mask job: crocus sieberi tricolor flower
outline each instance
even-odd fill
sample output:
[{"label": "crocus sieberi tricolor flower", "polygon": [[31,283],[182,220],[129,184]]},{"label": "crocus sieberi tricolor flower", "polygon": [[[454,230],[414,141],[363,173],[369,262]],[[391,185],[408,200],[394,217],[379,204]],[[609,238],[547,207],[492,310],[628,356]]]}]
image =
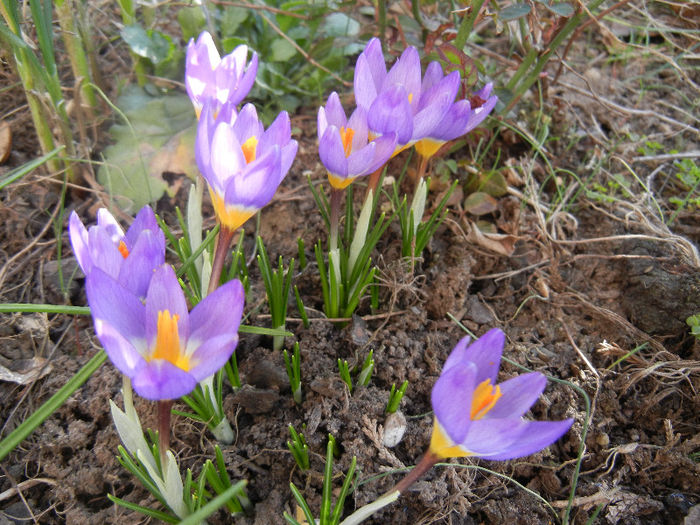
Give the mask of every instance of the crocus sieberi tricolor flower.
[{"label": "crocus sieberi tricolor flower", "polygon": [[131,379],[134,390],[143,397],[152,400],[165,400],[178,398],[191,392],[198,382],[213,374],[225,365],[238,343],[238,328],[241,320],[244,302],[244,290],[239,280],[229,281],[207,296],[189,313],[183,292],[172,268],[165,263],[155,271],[148,288],[145,303],[100,269],[95,269],[88,278],[86,288],[96,333],[111,361],[120,371]]},{"label": "crocus sieberi tricolor flower", "polygon": [[371,137],[393,132],[397,134],[397,152],[428,136],[440,122],[455,99],[459,87],[460,75],[456,71],[443,76],[441,65],[433,61],[427,68],[425,77],[421,79],[421,65],[418,51],[413,47],[408,47],[387,73],[379,39],[372,38],[357,60],[354,78],[354,89],[357,105],[366,111]]},{"label": "crocus sieberi tricolor flower", "polygon": [[470,345],[470,337],[463,338],[453,350],[444,365],[442,373],[433,388],[431,399],[434,412],[434,426],[429,450],[435,456],[442,458],[476,456],[492,460],[506,460],[529,455],[548,446],[563,435],[572,425],[573,419],[558,421],[527,421],[522,417],[536,401],[546,386],[546,377],[538,372],[526,373],[496,385],[496,380],[505,339],[504,333],[498,329],[492,329]]},{"label": "crocus sieberi tricolor flower", "polygon": [[498,100],[497,95],[491,95],[493,84],[488,82],[484,87],[473,95],[469,100],[463,99],[452,104],[436,127],[424,138],[418,141],[415,145],[416,150],[423,158],[430,158],[447,142],[462,136],[468,133],[479,125],[488,116],[495,106]]},{"label": "crocus sieberi tricolor flower", "polygon": [[199,117],[205,101],[210,99],[216,101],[217,108],[228,102],[237,105],[246,97],[254,83],[257,72],[258,62],[257,54],[253,53],[251,60],[247,63],[248,49],[247,45],[239,45],[229,54],[221,57],[210,34],[206,31],[201,33],[196,42],[192,38],[188,44],[186,58],[185,83],[188,94]]},{"label": "crocus sieberi tricolor flower", "polygon": [[393,154],[396,146],[396,133],[390,132],[371,140],[369,138],[366,110],[358,107],[348,120],[336,92],[329,96],[326,106],[319,108],[317,123],[319,142],[319,156],[327,171],[330,184],[337,189],[344,189],[357,178],[372,173],[385,164]]},{"label": "crocus sieberi tricolor flower", "polygon": [[198,166],[208,185],[216,215],[223,228],[234,231],[270,201],[291,166],[297,151],[297,142],[291,139],[291,124],[286,112],[282,111],[266,131],[259,120],[254,105],[246,104],[237,115],[233,102],[225,103],[215,117],[214,103],[207,101],[204,106],[198,125],[195,147],[195,154]]},{"label": "crocus sieberi tricolor flower", "polygon": [[69,220],[69,232],[74,254],[84,274],[88,277],[96,267],[117,281],[128,290],[140,297],[144,297],[155,269],[163,264],[165,256],[165,236],[158,226],[154,213],[148,205],[140,210],[126,234],[107,209],[101,208],[97,213],[97,224],[87,229],[73,210]]}]

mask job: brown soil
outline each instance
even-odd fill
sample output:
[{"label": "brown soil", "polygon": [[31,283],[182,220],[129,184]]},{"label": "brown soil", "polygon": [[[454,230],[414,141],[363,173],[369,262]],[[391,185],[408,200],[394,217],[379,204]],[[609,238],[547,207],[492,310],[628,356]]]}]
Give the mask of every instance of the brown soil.
[{"label": "brown soil", "polygon": [[[336,461],[337,487],[355,455],[360,479],[346,503],[345,514],[383,494],[402,477],[398,470],[416,464],[427,446],[431,427],[430,391],[450,350],[464,333],[448,314],[477,334],[498,326],[508,334],[505,358],[578,386],[552,382],[531,412],[534,419],[576,419],[570,433],[543,452],[512,462],[459,461],[432,470],[396,503],[366,522],[370,524],[552,523],[556,518],[540,499],[501,476],[505,475],[544,498],[561,514],[567,503],[585,429],[585,450],[573,501],[572,520],[583,525],[599,507],[598,523],[682,523],[691,508],[700,502],[699,427],[700,344],[688,334],[685,318],[700,311],[700,265],[692,243],[700,240],[697,216],[681,214],[672,230],[654,221],[644,203],[610,205],[581,197],[561,209],[554,197],[574,180],[546,180],[542,167],[520,137],[503,133],[496,142],[502,154],[529,183],[510,182],[517,191],[501,199],[491,221],[516,238],[512,255],[500,255],[467,240],[467,216],[456,203],[413,275],[396,262],[400,239],[396,224],[389,229],[376,252],[382,282],[380,310],[372,313],[364,300],[354,321],[342,330],[319,318],[322,306],[312,247],[326,232],[306,184],[305,171],[320,183],[324,175],[317,154],[313,110],[293,123],[302,130],[299,156],[274,201],[263,211],[261,232],[271,257],[296,257],[296,238],[304,238],[309,266],[294,277],[313,321],[309,330],[292,320],[289,325],[301,347],[304,402],[298,407],[291,398],[281,353],[271,351],[269,339],[244,335],[236,351],[245,388],[235,393],[227,386],[224,406],[237,434],[233,446],[222,447],[231,479],[246,479],[254,511],[234,523],[263,525],[283,522],[282,511],[296,512],[289,481],[301,489],[312,509],[319,507],[327,435],[334,434],[342,450]],[[109,417],[108,399],[120,402],[120,374],[108,362],[0,465],[0,523],[28,521],[77,524],[145,522],[141,516],[112,505],[106,493],[146,506],[157,503],[116,461],[118,438]],[[1,254],[0,301],[85,305],[82,283],[63,227],[61,268],[68,287],[65,297],[58,282],[57,244],[50,222],[59,212],[60,183],[36,173],[0,193]],[[99,349],[89,318],[42,314],[4,314],[0,319],[0,365],[11,368],[40,356],[49,372],[26,385],[0,382],[0,408],[4,437],[58,389]],[[203,425],[175,417],[171,444],[183,470],[192,467],[195,477],[216,444]],[[578,120],[605,114],[608,131],[627,125],[629,116],[607,111],[600,103],[590,103],[585,113],[575,92],[554,87],[546,109],[554,114],[553,126],[563,129]],[[411,381],[401,406],[408,422],[404,439],[391,450],[382,444],[385,405],[391,384]],[[571,148],[553,143],[548,156],[555,165],[582,174],[590,152],[602,144],[593,132]],[[339,378],[336,360],[347,359],[351,366],[362,361],[372,347],[376,367],[369,386],[349,393]],[[300,472],[286,446],[289,424],[303,430],[311,452],[311,470]],[[91,221],[99,201],[94,194],[73,189],[65,205]],[[11,167],[37,155],[32,136],[17,132]],[[183,200],[189,182],[185,177],[176,199],[164,198],[156,206],[173,226],[173,205]],[[264,302],[264,291],[252,264],[250,308]],[[155,406],[140,399],[136,405],[145,426],[155,426]],[[499,380],[514,376],[520,369],[504,361]],[[264,307],[249,323],[268,327]],[[222,510],[208,523],[231,523]],[[682,134],[691,150],[695,140],[688,130]],[[252,253],[252,238],[245,239],[246,254]],[[591,399],[588,414],[582,391]],[[642,179],[654,169],[642,166]],[[299,317],[291,301],[290,316]]]}]

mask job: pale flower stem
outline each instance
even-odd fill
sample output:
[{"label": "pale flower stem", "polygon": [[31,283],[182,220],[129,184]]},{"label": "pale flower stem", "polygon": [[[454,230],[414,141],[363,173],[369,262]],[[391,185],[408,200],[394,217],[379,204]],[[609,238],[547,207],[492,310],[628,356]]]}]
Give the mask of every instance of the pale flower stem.
[{"label": "pale flower stem", "polygon": [[384,165],[383,167],[378,168],[375,172],[371,173],[368,178],[368,185],[367,190],[368,194],[371,191],[376,194],[376,189],[378,185],[382,173],[384,169]]},{"label": "pale flower stem", "polygon": [[167,458],[166,454],[169,449],[170,437],[170,429],[171,409],[173,404],[173,400],[160,400],[158,403],[158,426],[159,450],[161,465],[161,471],[165,478],[165,470],[167,463]]},{"label": "pale flower stem", "polygon": [[234,231],[227,228],[222,224],[219,232],[213,261],[207,295],[211,294],[218,286],[224,264],[234,233]]},{"label": "pale flower stem", "polygon": [[123,383],[122,387],[122,391],[124,406],[124,412],[130,419],[134,421],[138,421],[138,417],[137,417],[133,403],[133,392],[130,378],[124,374],[122,377]]},{"label": "pale flower stem", "polygon": [[384,495],[375,501],[360,508],[340,523],[340,525],[357,525],[369,517],[373,514],[397,500],[402,493],[406,491],[409,487],[436,464],[441,458],[435,455],[431,452],[427,451],[416,466],[396,485]]},{"label": "pale flower stem", "polygon": [[330,193],[330,230],[329,251],[337,250],[338,245],[338,239],[339,225],[340,211],[343,195],[343,191],[332,187]]}]

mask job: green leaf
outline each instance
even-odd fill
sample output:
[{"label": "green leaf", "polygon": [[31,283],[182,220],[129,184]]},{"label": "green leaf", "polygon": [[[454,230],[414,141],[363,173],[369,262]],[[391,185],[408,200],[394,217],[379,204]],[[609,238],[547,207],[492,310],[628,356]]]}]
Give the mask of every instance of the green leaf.
[{"label": "green leaf", "polygon": [[327,35],[335,37],[353,37],[358,35],[360,31],[360,25],[357,21],[343,13],[334,13],[325,18],[324,31]]},{"label": "green leaf", "polygon": [[183,7],[178,11],[177,18],[182,32],[183,40],[188,41],[192,38],[196,39],[204,28],[206,23],[202,8],[200,7]]},{"label": "green leaf", "polygon": [[121,35],[123,40],[127,43],[134,54],[148,59],[154,64],[158,64],[167,58],[171,54],[174,43],[159,32],[155,31],[147,31],[138,24],[125,26],[122,30]]},{"label": "green leaf", "polygon": [[510,21],[518,19],[523,17],[529,14],[531,10],[530,6],[526,4],[515,4],[505,8],[501,10],[499,14],[499,18],[503,21]]},{"label": "green leaf", "polygon": [[183,94],[174,94],[151,96],[138,86],[129,86],[117,102],[126,123],[114,124],[109,131],[114,143],[103,151],[104,161],[98,172],[98,180],[116,200],[119,207],[128,212],[140,209],[143,205],[157,201],[169,187],[162,177],[163,172],[184,173],[193,178],[198,174],[194,157],[194,143],[196,118],[189,98]]},{"label": "green leaf", "polygon": [[288,60],[296,54],[296,51],[292,45],[286,40],[282,38],[277,38],[271,43],[270,50],[271,54],[269,60],[276,62],[284,62]]},{"label": "green leaf", "polygon": [[[234,37],[236,34],[239,27],[248,17],[250,11],[241,7],[229,6],[224,6],[220,22],[220,26],[222,37]],[[233,48],[227,50],[229,53]],[[197,8],[200,12],[201,12],[201,8]]]},{"label": "green leaf", "polygon": [[497,209],[497,200],[484,192],[477,192],[471,194],[465,199],[464,206],[465,211],[477,216],[491,213]]},{"label": "green leaf", "polygon": [[573,15],[575,11],[574,7],[570,4],[566,2],[560,2],[553,4],[549,5],[545,4],[545,7],[554,13],[560,16],[565,17],[569,17]]}]

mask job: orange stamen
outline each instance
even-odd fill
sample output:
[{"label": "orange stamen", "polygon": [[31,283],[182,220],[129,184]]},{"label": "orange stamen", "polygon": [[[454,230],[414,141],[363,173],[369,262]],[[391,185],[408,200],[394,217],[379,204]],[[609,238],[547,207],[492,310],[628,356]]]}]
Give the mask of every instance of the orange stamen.
[{"label": "orange stamen", "polygon": [[188,372],[190,368],[189,358],[182,353],[177,322],[179,318],[178,314],[173,315],[167,310],[158,311],[156,343],[154,351],[149,360],[158,359],[163,359]]},{"label": "orange stamen", "polygon": [[130,253],[124,241],[122,240],[121,240],[118,245],[118,249],[120,253],[123,257],[125,260],[129,255]]},{"label": "orange stamen", "polygon": [[472,403],[470,416],[472,420],[477,420],[482,418],[490,410],[491,410],[498,400],[502,395],[500,388],[497,384],[495,387],[491,385],[490,379],[487,379],[480,383],[474,391],[472,399]]},{"label": "orange stamen", "polygon": [[350,128],[341,127],[340,131],[341,139],[343,146],[344,152],[346,157],[350,157],[349,156],[352,150],[352,142],[354,135],[354,129]]},{"label": "orange stamen", "polygon": [[258,140],[255,136],[251,136],[242,144],[241,148],[247,163],[249,164],[256,159],[256,151]]}]

